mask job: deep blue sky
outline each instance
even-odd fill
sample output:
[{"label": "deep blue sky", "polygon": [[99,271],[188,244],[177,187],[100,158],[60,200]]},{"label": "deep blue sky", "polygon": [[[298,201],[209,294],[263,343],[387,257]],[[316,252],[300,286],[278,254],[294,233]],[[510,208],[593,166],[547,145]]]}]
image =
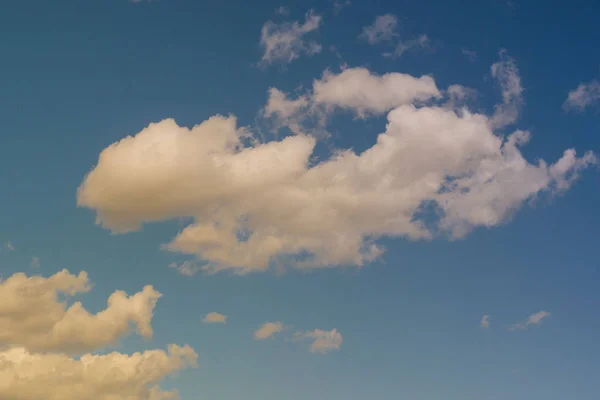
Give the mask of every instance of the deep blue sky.
[{"label": "deep blue sky", "polygon": [[[562,1],[552,2],[483,0],[455,3],[444,1],[355,1],[335,15],[330,1],[230,1],[164,0],[132,4],[126,0],[7,1],[0,13],[0,168],[1,184],[0,240],[13,242],[17,250],[0,252],[0,271],[4,277],[20,270],[47,276],[63,268],[88,271],[96,288],[81,299],[90,311],[104,308],[107,296],[118,288],[132,293],[149,283],[162,292],[153,321],[155,336],[150,342],[127,337],[119,351],[163,347],[168,343],[190,343],[199,354],[200,370],[187,370],[163,386],[179,388],[183,399],[354,399],[468,400],[597,398],[600,349],[597,344],[600,300],[597,227],[600,193],[597,168],[588,169],[566,194],[524,205],[506,224],[489,229],[479,228],[462,240],[409,241],[402,239],[383,239],[388,250],[381,261],[359,268],[235,276],[230,274],[179,276],[167,264],[186,259],[159,249],[184,226],[177,221],[148,225],[140,232],[116,236],[94,224],[94,212],[76,207],[76,190],[105,147],[127,135],[136,134],[148,124],[171,116],[181,125],[192,126],[215,114],[235,114],[242,125],[252,125],[266,100],[269,86],[291,92],[344,62],[351,66],[365,66],[377,73],[433,74],[440,88],[457,82],[480,92],[475,108],[490,112],[501,96],[489,73],[502,47],[516,60],[522,81],[525,104],[517,127],[530,130],[534,138],[522,151],[530,159],[557,160],[565,149],[600,152],[598,108],[566,114],[561,107],[571,89],[600,75],[598,4],[592,1]],[[286,66],[255,67],[262,55],[259,32],[266,21],[302,20],[310,8],[323,15],[323,24],[314,37],[325,49],[318,55],[302,57]],[[409,38],[425,32],[433,44],[428,50],[408,52],[394,61],[380,56],[384,46],[371,46],[357,38],[362,28],[385,13],[397,14],[401,34]],[[305,346],[280,338],[263,342],[252,341],[252,332],[263,322],[281,320],[299,330],[338,329],[345,339],[339,351],[321,355],[310,354]],[[362,149],[373,144],[386,119],[354,121],[347,114],[332,130],[334,146]],[[526,330],[510,331],[508,327],[543,309],[552,316]],[[226,325],[202,325],[201,316],[213,310],[229,316]],[[491,315],[491,328],[483,329],[478,325],[483,315]],[[474,62],[460,52],[465,47],[478,53]],[[41,259],[39,271],[28,267],[33,255]],[[281,5],[289,7],[289,16],[278,16],[274,10]],[[327,49],[334,45],[341,58]]]}]

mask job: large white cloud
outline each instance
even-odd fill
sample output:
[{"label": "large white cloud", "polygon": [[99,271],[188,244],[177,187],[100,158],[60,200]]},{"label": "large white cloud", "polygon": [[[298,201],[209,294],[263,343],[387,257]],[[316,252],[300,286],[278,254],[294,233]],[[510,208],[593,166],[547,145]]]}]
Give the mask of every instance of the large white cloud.
[{"label": "large white cloud", "polygon": [[31,353],[23,348],[12,348],[0,352],[0,398],[15,400],[162,400],[179,398],[176,391],[161,391],[157,385],[165,376],[189,366],[196,366],[197,354],[188,346],[180,347],[176,345],[170,345],[167,352],[160,350],[152,350],[130,355],[113,352],[106,355],[85,354],[78,359],[71,358],[66,355],[53,353],[45,354]]},{"label": "large white cloud", "polygon": [[105,355],[89,354],[115,342],[121,337],[127,334],[131,323],[136,324],[138,334],[148,338],[152,335],[151,321],[154,307],[160,294],[150,286],[131,296],[119,291],[113,293],[109,298],[107,308],[94,315],[89,314],[78,301],[67,308],[57,297],[71,296],[89,291],[91,286],[86,272],[74,275],[64,270],[47,278],[16,273],[0,283],[0,398],[19,400],[157,400],[178,398],[177,393],[161,391],[157,385],[159,381],[171,373],[189,366],[196,366],[197,354],[188,346],[169,345],[168,351],[152,350],[130,355],[115,352]]},{"label": "large white cloud", "polygon": [[20,272],[0,283],[0,344],[20,345],[34,351],[61,351],[72,353],[87,351],[113,344],[122,336],[129,332],[131,324],[135,324],[139,334],[145,337],[152,336],[151,320],[156,301],[161,295],[150,286],[146,286],[142,291],[131,296],[121,291],[116,291],[109,297],[107,308],[94,315],[87,312],[80,302],[75,302],[68,309],[65,303],[58,300],[58,295],[73,295],[77,293],[87,292],[90,288],[87,275],[83,272],[76,276],[64,270],[48,278],[38,276],[28,277]]},{"label": "large white cloud", "polygon": [[[380,256],[383,250],[375,241],[381,236],[397,236],[418,239],[445,233],[458,238],[478,226],[491,227],[506,221],[524,202],[545,191],[554,193],[568,189],[580,170],[596,160],[591,152],[579,158],[571,148],[554,164],[528,162],[519,151],[529,138],[529,132],[517,131],[506,138],[495,131],[502,110],[490,117],[463,109],[422,103],[441,97],[433,78],[394,74],[378,76],[358,67],[335,74],[327,73],[313,85],[313,91],[297,103],[275,91],[278,106],[265,109],[301,121],[301,113],[320,107],[347,108],[362,116],[387,112],[388,124],[373,146],[361,153],[337,149],[330,159],[310,165],[316,141],[299,130],[297,135],[269,142],[261,142],[249,136],[248,130],[238,128],[234,117],[214,117],[190,129],[179,126],[171,119],[150,125],[135,136],[125,138],[102,151],[97,164],[82,182],[78,192],[78,205],[96,210],[97,222],[118,233],[138,229],[143,223],[179,217],[194,217],[195,221],[181,232],[165,248],[198,256],[212,272],[224,269],[246,272],[266,270],[275,263],[285,261],[301,268],[347,265],[363,265]],[[520,94],[510,59],[494,68],[505,94],[503,105],[510,106]]]}]

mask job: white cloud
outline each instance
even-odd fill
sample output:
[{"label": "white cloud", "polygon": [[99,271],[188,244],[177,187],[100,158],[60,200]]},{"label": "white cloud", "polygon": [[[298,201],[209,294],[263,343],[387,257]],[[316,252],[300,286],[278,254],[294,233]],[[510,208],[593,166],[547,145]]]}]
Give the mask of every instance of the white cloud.
[{"label": "white cloud", "polygon": [[176,391],[165,392],[159,389],[157,385],[165,376],[189,366],[196,366],[197,355],[189,346],[181,347],[169,344],[168,351],[153,350],[127,355],[114,352],[106,355],[86,354],[75,360],[63,354],[40,354],[32,353],[22,348],[13,348],[0,351],[0,398],[19,400],[79,400],[84,399],[107,400],[125,399],[130,400],[162,400],[178,398]]},{"label": "white cloud", "polygon": [[321,79],[313,81],[313,94],[312,101],[317,104],[354,110],[360,116],[384,113],[396,107],[419,101],[425,101],[441,95],[432,77],[425,75],[417,78],[407,74],[397,73],[389,73],[382,75],[373,74],[367,68],[348,68],[336,75],[326,70]]},{"label": "white cloud", "polygon": [[481,320],[480,322],[480,326],[483,328],[487,328],[486,329],[490,327],[490,318],[488,315],[484,315]]},{"label": "white cloud", "polygon": [[82,272],[78,275],[72,275],[66,269],[48,278],[37,276],[28,277],[22,273],[15,274],[0,283],[0,327],[0,345],[16,345],[25,347],[32,351],[57,351],[69,353],[77,353],[115,344],[120,337],[130,332],[130,324],[136,324],[137,333],[149,339],[152,335],[151,320],[156,301],[161,295],[150,286],[146,286],[142,291],[130,296],[121,291],[114,292],[108,299],[108,307],[94,315],[87,312],[80,302],[76,302],[67,308],[66,303],[58,301],[58,296],[72,296],[78,293],[85,293],[91,289],[86,272]]},{"label": "white cloud", "polygon": [[508,56],[506,50],[501,50],[499,54],[501,60],[491,66],[491,73],[493,78],[496,79],[502,91],[503,102],[496,106],[494,114],[490,121],[491,124],[494,129],[499,129],[516,122],[519,116],[519,113],[523,103],[521,81],[518,69],[514,59]]},{"label": "white cloud", "polygon": [[35,256],[33,256],[30,263],[31,267],[35,268],[39,268],[40,266],[40,261],[39,257]]},{"label": "white cloud", "polygon": [[370,44],[376,44],[385,41],[389,41],[398,36],[397,29],[397,17],[392,14],[386,14],[381,16],[377,16],[372,24],[363,28],[362,32],[359,36],[360,38],[365,40]]},{"label": "white cloud", "polygon": [[[492,117],[471,112],[465,107],[458,110],[433,104],[441,95],[433,79],[394,73],[378,76],[362,68],[351,68],[336,74],[327,73],[313,84],[313,91],[297,103],[278,93],[278,106],[269,109],[285,116],[326,108],[328,114],[339,108],[352,110],[360,116],[387,113],[387,126],[371,147],[360,153],[343,149],[335,149],[331,158],[310,164],[317,140],[301,133],[278,140],[264,142],[238,126],[235,117],[216,116],[192,128],[180,127],[171,118],[151,124],[136,135],[125,138],[103,150],[97,164],[85,178],[78,190],[78,205],[96,210],[98,223],[115,232],[137,231],[144,223],[193,216],[194,222],[181,231],[165,248],[172,251],[195,255],[203,262],[203,269],[212,273],[227,269],[240,273],[268,270],[281,262],[299,268],[364,265],[378,258],[384,250],[376,241],[382,237],[428,238],[438,236],[462,237],[475,227],[492,227],[504,223],[526,202],[543,193],[558,193],[568,189],[582,169],[596,161],[592,152],[578,158],[571,148],[553,165],[540,160],[530,164],[519,151],[531,137],[527,131],[517,131],[505,137],[493,131]],[[506,91],[516,93],[514,85],[506,84]]]},{"label": "white cloud", "polygon": [[11,241],[7,241],[5,244],[5,248],[9,251],[15,251],[16,248],[15,247]]},{"label": "white cloud", "polygon": [[599,103],[600,103],[600,80],[595,79],[586,83],[580,83],[578,87],[568,93],[568,97],[563,105],[563,110],[568,111],[572,110],[579,111],[583,111],[587,108]]},{"label": "white cloud", "polygon": [[318,53],[322,50],[322,46],[315,41],[307,39],[306,36],[316,31],[320,26],[322,22],[322,17],[312,12],[307,13],[305,22],[301,23],[297,21],[277,24],[272,21],[266,22],[262,28],[260,43],[264,50],[261,65],[267,65],[276,62],[285,63],[289,63],[300,57],[302,54],[311,55]]},{"label": "white cloud", "polygon": [[268,338],[277,333],[281,332],[285,328],[281,322],[268,322],[264,324],[258,329],[254,333],[254,340],[264,340]]},{"label": "white cloud", "polygon": [[211,324],[214,323],[226,323],[227,317],[227,316],[221,314],[216,312],[209,312],[202,320],[202,322]]},{"label": "white cloud", "polygon": [[398,24],[396,15],[390,14],[386,14],[381,16],[377,16],[374,22],[370,25],[363,28],[362,33],[358,36],[372,45],[384,42],[393,42],[395,49],[391,52],[386,52],[382,54],[389,58],[396,58],[401,56],[407,51],[417,47],[423,48],[429,46],[429,39],[427,35],[422,34],[417,37],[412,39],[402,40],[397,31]]},{"label": "white cloud", "polygon": [[0,282],[0,386],[0,398],[20,400],[74,400],[87,399],[110,400],[117,399],[140,400],[162,400],[178,398],[176,391],[163,391],[156,385],[166,376],[183,368],[196,366],[197,354],[188,346],[169,345],[167,352],[160,350],[151,350],[130,355],[114,352],[104,355],[86,353],[114,343],[120,337],[128,333],[130,322],[137,324],[137,333],[148,338],[153,334],[150,324],[155,303],[160,294],[147,285],[143,291],[129,297],[118,291],[113,293],[108,300],[108,308],[92,316],[77,301],[67,309],[65,304],[58,301],[57,296],[68,297],[91,290],[86,272],[74,275],[64,270],[48,278],[37,276],[28,277],[20,272]]},{"label": "white cloud", "polygon": [[335,328],[330,331],[324,331],[316,328],[315,330],[306,332],[297,332],[294,337],[298,340],[302,340],[306,339],[313,340],[310,346],[310,351],[314,353],[327,353],[327,352],[339,349],[343,341],[343,337]]},{"label": "white cloud", "polygon": [[545,311],[540,311],[529,316],[526,321],[519,323],[515,324],[512,328],[513,329],[525,329],[529,327],[531,325],[537,325],[541,324],[544,319],[550,316],[550,313]]},{"label": "white cloud", "polygon": [[176,270],[180,275],[191,277],[200,272],[202,268],[195,261],[187,260],[180,264],[173,262],[169,264],[169,268]]}]

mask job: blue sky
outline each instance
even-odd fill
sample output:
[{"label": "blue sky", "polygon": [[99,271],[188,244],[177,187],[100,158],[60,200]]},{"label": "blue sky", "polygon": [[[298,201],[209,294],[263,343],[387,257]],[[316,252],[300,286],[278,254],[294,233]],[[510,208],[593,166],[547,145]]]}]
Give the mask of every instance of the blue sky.
[{"label": "blue sky", "polygon": [[[542,6],[532,1],[466,1],[459,7],[443,1],[352,2],[314,1],[265,2],[166,0],[129,2],[125,0],[11,2],[0,14],[0,115],[3,144],[0,149],[1,196],[3,200],[0,263],[3,280],[18,272],[49,277],[66,267],[73,275],[85,270],[94,288],[67,300],[80,302],[92,314],[103,310],[115,289],[134,295],[150,284],[162,294],[154,309],[151,339],[131,333],[86,351],[130,353],[187,344],[197,352],[199,368],[183,369],[160,383],[163,390],[177,389],[182,399],[445,399],[532,399],[597,398],[600,367],[597,337],[600,329],[596,227],[600,224],[598,174],[591,152],[599,152],[600,66],[598,12],[592,2],[564,1]],[[168,118],[188,129],[216,115],[225,116],[209,134],[216,141],[228,134],[230,113],[259,143],[243,142],[247,149],[292,142],[284,150],[240,158],[236,150],[216,149],[238,176],[201,162],[210,143],[197,139],[168,154],[177,127],[157,124],[154,148],[137,147],[139,136],[99,160],[100,153],[114,143]],[[499,184],[493,191],[467,198],[459,189],[444,198],[442,188],[417,198],[422,206],[438,201],[437,209],[410,207],[403,196],[420,167],[438,173],[436,161],[459,177],[475,178],[487,171]],[[403,154],[401,145],[383,167],[384,150],[367,163],[327,164],[335,150],[352,149],[360,156],[388,129],[391,143],[424,143]],[[208,230],[220,253],[195,236],[183,236],[186,226],[226,226],[232,216],[250,218],[244,228],[266,239],[258,245]],[[533,168],[510,173],[513,159],[494,147],[494,138],[507,138],[517,129],[530,132],[530,140],[518,150]],[[69,343],[46,347],[0,335],[0,346],[21,346],[31,353],[62,353]],[[283,115],[270,87],[304,104]],[[257,341],[253,334],[265,322],[282,322],[282,331]],[[550,167],[570,148],[578,155],[566,173]],[[313,186],[345,193],[350,203],[317,196]],[[418,238],[411,216],[425,214],[429,238]],[[0,377],[0,395],[38,398],[13,388]],[[322,330],[334,335],[320,352],[309,347]],[[202,323],[202,318],[212,311],[227,316],[226,323]],[[443,140],[473,127],[473,139]],[[449,103],[451,85],[462,85],[456,103]],[[187,262],[195,274],[181,275],[175,267]],[[20,328],[0,305],[0,320]],[[119,234],[131,223],[144,225],[140,230]],[[59,389],[50,386],[42,396],[59,396]],[[485,188],[468,180],[469,194]],[[284,244],[269,254],[270,238]],[[287,48],[276,39],[296,35]],[[130,399],[150,399],[141,388]],[[307,146],[311,159],[304,165],[301,150]],[[382,176],[403,184],[389,189]],[[481,119],[467,119],[463,105]],[[279,113],[264,117],[270,103]],[[280,46],[269,54],[265,45]],[[261,44],[261,28],[269,34]],[[495,163],[470,163],[471,158]],[[549,165],[536,169],[541,158]],[[487,314],[490,326],[480,326]]]}]

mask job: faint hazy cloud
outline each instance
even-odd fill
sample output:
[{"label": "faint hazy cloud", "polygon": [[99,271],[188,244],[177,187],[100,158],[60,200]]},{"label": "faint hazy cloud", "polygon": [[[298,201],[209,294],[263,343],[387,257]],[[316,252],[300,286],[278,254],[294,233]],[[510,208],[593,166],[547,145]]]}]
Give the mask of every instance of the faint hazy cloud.
[{"label": "faint hazy cloud", "polygon": [[193,261],[188,260],[180,264],[173,262],[169,264],[169,268],[176,270],[180,275],[187,276],[192,276],[201,271],[202,268]]},{"label": "faint hazy cloud", "polygon": [[483,328],[487,328],[486,329],[490,327],[490,318],[488,315],[484,315],[481,320],[480,322],[480,326]]},{"label": "faint hazy cloud", "polygon": [[540,311],[529,316],[526,321],[519,323],[516,324],[512,326],[512,329],[525,329],[532,325],[537,325],[541,324],[544,319],[550,316],[550,313],[545,311]]}]

